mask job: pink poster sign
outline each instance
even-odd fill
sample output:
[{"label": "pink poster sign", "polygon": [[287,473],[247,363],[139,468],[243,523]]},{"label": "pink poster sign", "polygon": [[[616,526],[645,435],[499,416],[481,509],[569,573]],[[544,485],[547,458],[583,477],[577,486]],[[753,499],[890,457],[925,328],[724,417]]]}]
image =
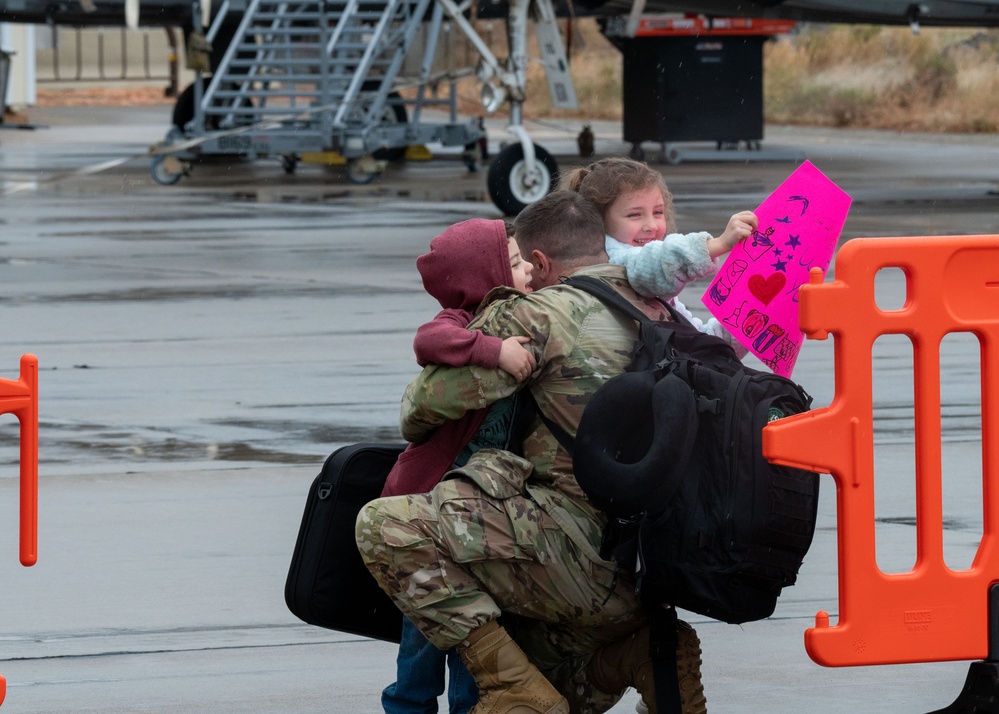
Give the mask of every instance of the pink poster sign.
[{"label": "pink poster sign", "polygon": [[755,211],[759,229],[732,250],[702,298],[709,311],[731,331],[739,341],[778,375],[790,376],[803,341],[799,325],[797,295],[799,286],[808,282],[810,268],[819,267],[825,273],[831,261],[850,207],[852,199],[807,160],[791,174]]}]

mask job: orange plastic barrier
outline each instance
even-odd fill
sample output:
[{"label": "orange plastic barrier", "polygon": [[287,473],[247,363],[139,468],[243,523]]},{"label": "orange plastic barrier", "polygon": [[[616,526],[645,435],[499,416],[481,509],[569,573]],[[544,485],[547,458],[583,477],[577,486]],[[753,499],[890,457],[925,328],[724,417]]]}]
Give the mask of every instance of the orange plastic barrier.
[{"label": "orange plastic barrier", "polygon": [[34,355],[26,354],[20,360],[20,378],[15,380],[0,379],[0,413],[14,413],[20,421],[20,561],[23,566],[35,565],[37,558],[38,465],[38,397],[37,392],[38,360]]},{"label": "orange plastic barrier", "polygon": [[[22,565],[33,566],[37,560],[38,463],[38,399],[37,390],[38,360],[34,355],[26,354],[21,357],[19,380],[0,379],[0,413],[14,413],[20,424],[20,519],[19,558]],[[4,703],[6,692],[6,679],[0,675],[0,706]]]},{"label": "orange plastic barrier", "polygon": [[[999,386],[999,235],[920,238],[875,238],[850,240],[838,251],[834,281],[826,283],[817,269],[799,292],[801,329],[808,338],[823,339],[834,333],[836,395],[830,406],[772,423],[763,430],[764,455],[776,462],[833,474],[837,489],[839,621],[831,627],[826,612],[818,612],[815,626],[804,633],[809,657],[824,666],[840,666],[983,659],[989,651],[988,591],[991,584],[999,580]],[[886,575],[876,564],[872,379],[872,350],[875,339],[884,334],[907,334],[913,343],[917,546],[916,563],[910,572]],[[983,537],[970,569],[957,571],[947,568],[943,554],[940,380],[940,342],[950,332],[973,332],[981,342],[983,507]],[[906,303],[898,310],[884,311],[876,306],[874,289],[875,275],[883,268],[901,268],[907,275]]]}]

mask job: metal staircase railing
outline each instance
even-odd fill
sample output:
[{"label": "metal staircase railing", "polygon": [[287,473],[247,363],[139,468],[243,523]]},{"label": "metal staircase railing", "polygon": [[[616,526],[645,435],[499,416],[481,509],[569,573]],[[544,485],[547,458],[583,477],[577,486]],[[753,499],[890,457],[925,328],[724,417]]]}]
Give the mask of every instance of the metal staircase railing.
[{"label": "metal staircase railing", "polygon": [[202,97],[201,110],[208,127],[224,129],[249,124],[276,116],[328,107],[330,112],[314,112],[323,125],[319,130],[325,134],[337,128],[365,126],[382,118],[385,103],[431,0],[348,0],[343,3],[329,3],[318,0],[251,0],[229,45]]}]

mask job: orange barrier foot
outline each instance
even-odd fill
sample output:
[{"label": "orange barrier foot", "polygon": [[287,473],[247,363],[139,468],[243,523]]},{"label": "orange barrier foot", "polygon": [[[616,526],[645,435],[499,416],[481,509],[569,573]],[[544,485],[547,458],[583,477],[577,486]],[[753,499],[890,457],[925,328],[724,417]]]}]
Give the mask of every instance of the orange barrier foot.
[{"label": "orange barrier foot", "polygon": [[0,674],[0,706],[2,706],[6,693],[6,681],[4,677]]}]

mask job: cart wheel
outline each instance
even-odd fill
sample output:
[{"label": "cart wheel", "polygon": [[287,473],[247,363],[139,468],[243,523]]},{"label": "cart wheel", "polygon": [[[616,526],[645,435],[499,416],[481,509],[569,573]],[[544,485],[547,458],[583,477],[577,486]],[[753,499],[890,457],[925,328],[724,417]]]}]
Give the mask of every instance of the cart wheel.
[{"label": "cart wheel", "polygon": [[523,146],[518,142],[504,148],[490,164],[487,180],[488,191],[495,205],[508,215],[517,215],[528,205],[537,201],[557,188],[558,168],[556,161],[545,149],[538,145],[534,146],[536,160],[534,172],[528,173],[524,160]]},{"label": "cart wheel", "polygon": [[365,185],[371,183],[381,172],[381,167],[378,162],[369,157],[363,157],[361,158],[348,161],[345,166],[345,174],[348,181],[353,184],[360,185]]},{"label": "cart wheel", "polygon": [[298,157],[293,154],[282,154],[280,157],[282,167],[285,173],[289,175],[293,175],[297,169]]},{"label": "cart wheel", "polygon": [[174,156],[168,155],[162,155],[154,158],[151,165],[151,174],[154,181],[161,185],[174,185],[187,173],[184,163]]},{"label": "cart wheel", "polygon": [[664,145],[663,150],[663,161],[668,164],[675,165],[682,163],[682,155],[679,149],[673,145]]}]

